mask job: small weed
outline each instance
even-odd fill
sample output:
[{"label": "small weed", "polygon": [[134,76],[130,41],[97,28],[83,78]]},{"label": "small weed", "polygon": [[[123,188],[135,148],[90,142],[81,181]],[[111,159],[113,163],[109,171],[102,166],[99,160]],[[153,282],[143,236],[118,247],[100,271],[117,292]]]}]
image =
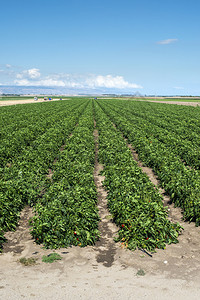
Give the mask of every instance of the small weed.
[{"label": "small weed", "polygon": [[144,270],[143,269],[139,269],[136,275],[140,276],[144,276],[145,274]]},{"label": "small weed", "polygon": [[36,264],[36,260],[38,259],[34,258],[31,257],[29,258],[22,257],[24,258],[20,258],[19,261],[19,262],[25,266],[31,266]]},{"label": "small weed", "polygon": [[106,219],[109,220],[113,218],[112,215],[106,215]]},{"label": "small weed", "polygon": [[62,258],[59,254],[55,253],[52,253],[46,256],[45,255],[42,257],[42,261],[46,263],[51,263],[57,260],[61,260]]}]

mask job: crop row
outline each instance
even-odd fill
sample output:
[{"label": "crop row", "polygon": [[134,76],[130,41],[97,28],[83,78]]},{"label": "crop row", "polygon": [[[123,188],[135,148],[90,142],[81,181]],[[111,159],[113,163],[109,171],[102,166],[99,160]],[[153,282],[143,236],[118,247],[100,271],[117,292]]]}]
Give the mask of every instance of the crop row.
[{"label": "crop row", "polygon": [[98,227],[98,223],[99,219],[97,207],[97,194],[93,176],[94,168],[94,158],[95,154],[94,147],[94,139],[93,135],[94,125],[92,107],[91,109],[91,102],[79,120],[78,126],[74,130],[63,151],[60,155],[58,162],[54,165],[53,182],[41,200],[36,205],[35,209],[36,213],[32,220],[32,234],[37,243],[43,243],[44,246],[50,248],[67,247],[71,245],[75,245],[84,246],[93,244],[99,238]]},{"label": "crop row", "polygon": [[27,126],[27,119],[31,123],[40,119],[40,118],[45,119],[51,115],[58,113],[62,111],[64,107],[70,107],[78,102],[82,102],[84,99],[75,98],[77,99],[66,101],[45,102],[39,103],[29,103],[21,105],[15,105],[5,106],[1,107],[0,112],[0,126],[1,130],[0,135],[1,140],[7,132],[16,131]]},{"label": "crop row", "polygon": [[[33,144],[36,139],[42,135],[43,135],[56,124],[56,126],[62,125],[62,120],[67,116],[69,112],[74,112],[81,103],[78,101],[67,101],[63,102],[41,103],[35,104],[30,110],[30,104],[24,105],[20,115],[15,116],[15,107],[13,108],[12,113],[10,112],[11,119],[9,125],[2,126],[0,132],[1,136],[0,153],[1,160],[0,167],[4,167],[6,164],[10,165],[21,152],[28,147]],[[1,117],[6,116],[6,110],[5,109]]]},{"label": "crop row", "polygon": [[112,101],[112,104],[116,104],[122,108],[132,112],[135,116],[139,116],[145,119],[147,118],[154,123],[165,128],[169,128],[170,131],[174,131],[178,134],[185,135],[186,133],[187,138],[192,138],[189,133],[195,133],[200,134],[200,126],[199,107],[195,107],[181,106],[171,104],[171,105],[167,104],[143,102],[135,101],[123,101],[117,100],[119,101]]},{"label": "crop row", "polygon": [[115,111],[106,105],[106,102],[101,102],[101,105],[104,110],[117,127],[124,135],[137,151],[141,160],[148,166],[153,168],[153,169],[158,176],[162,185],[170,196],[175,205],[181,207],[183,210],[184,218],[187,220],[196,222],[196,226],[199,226],[200,222],[200,179],[199,172],[193,169],[186,167],[178,157],[155,138],[147,136],[143,129],[142,125],[135,128],[131,120],[129,120],[129,115],[125,116],[115,112]]},{"label": "crop row", "polygon": [[163,207],[162,198],[158,191],[148,178],[137,165],[133,159],[131,153],[126,144],[120,132],[114,128],[112,123],[97,103],[94,103],[96,124],[99,132],[99,160],[104,166],[104,171],[105,179],[104,184],[108,191],[108,207],[116,223],[120,228],[117,240],[123,242],[128,248],[133,250],[137,248],[147,249],[152,251],[156,248],[164,248],[166,244],[177,243],[178,234],[180,230],[180,225],[171,223],[168,219],[166,208]]},{"label": "crop row", "polygon": [[141,118],[146,121],[152,124],[157,126],[168,130],[169,132],[174,133],[178,136],[182,136],[182,138],[192,141],[194,143],[199,143],[198,136],[200,132],[200,127],[199,108],[164,104],[133,101],[121,101],[112,101],[112,106],[114,105],[115,108],[120,108],[121,112],[126,112],[135,117]]},{"label": "crop row", "polygon": [[61,123],[55,124],[44,134],[40,137],[30,146],[21,153],[10,167],[5,167],[3,170],[3,174],[0,180],[0,229],[1,237],[4,231],[5,231],[14,229],[17,223],[21,209],[23,208],[25,204],[33,205],[41,194],[46,184],[46,175],[48,174],[48,170],[52,167],[54,159],[59,155],[59,150],[62,145],[65,144],[69,136],[79,119],[79,117],[83,112],[88,102],[84,102],[77,110],[67,117],[63,119]]},{"label": "crop row", "polygon": [[[111,108],[122,116],[126,116],[135,128],[142,129],[144,134],[151,139],[153,138],[158,140],[161,143],[172,153],[172,152],[177,156],[184,161],[186,165],[193,167],[200,170],[200,147],[199,134],[193,132],[191,135],[191,130],[186,128],[185,124],[179,124],[178,131],[177,133],[177,127],[173,123],[173,119],[170,123],[166,124],[166,122],[161,119],[159,121],[159,114],[158,117],[154,111],[154,115],[151,109],[148,110],[148,104],[144,115],[143,109],[141,113],[141,108],[138,109],[136,103],[132,102],[125,108],[119,105],[119,101],[109,106]],[[155,104],[153,103],[150,107]],[[135,107],[135,110],[132,109]],[[187,138],[190,136],[190,139]],[[191,139],[192,134],[192,141]]]}]

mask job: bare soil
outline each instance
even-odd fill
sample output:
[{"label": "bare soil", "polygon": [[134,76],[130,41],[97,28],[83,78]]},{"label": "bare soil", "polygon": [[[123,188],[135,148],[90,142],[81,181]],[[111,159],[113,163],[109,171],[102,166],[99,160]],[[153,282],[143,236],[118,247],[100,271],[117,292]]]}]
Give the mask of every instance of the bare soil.
[{"label": "bare soil", "polygon": [[149,100],[148,102],[162,103],[169,104],[184,105],[188,106],[192,106],[197,107],[195,106],[200,106],[200,102],[189,102],[173,101],[161,101],[155,100],[157,101]]},{"label": "bare soil", "polygon": [[[98,206],[100,219],[99,226],[99,230],[101,234],[100,239],[96,244],[94,248],[97,253],[96,258],[97,263],[102,263],[106,267],[111,267],[114,262],[114,258],[117,250],[117,246],[113,239],[116,234],[118,230],[117,226],[112,222],[112,217],[109,212],[107,206],[107,192],[103,186],[103,182],[105,178],[104,176],[100,175],[100,173],[103,169],[103,165],[98,162],[98,132],[95,128],[94,132],[95,144],[95,161],[94,178],[95,184],[97,188],[98,198]],[[96,127],[96,123],[94,121],[94,127]]]},{"label": "bare soil", "polygon": [[42,98],[38,98],[38,100],[36,101],[33,99],[28,99],[16,100],[12,100],[0,101],[0,106],[7,106],[11,105],[24,104],[33,103],[48,102],[57,101],[60,99],[56,99],[56,98],[50,101],[49,100],[45,100]]}]

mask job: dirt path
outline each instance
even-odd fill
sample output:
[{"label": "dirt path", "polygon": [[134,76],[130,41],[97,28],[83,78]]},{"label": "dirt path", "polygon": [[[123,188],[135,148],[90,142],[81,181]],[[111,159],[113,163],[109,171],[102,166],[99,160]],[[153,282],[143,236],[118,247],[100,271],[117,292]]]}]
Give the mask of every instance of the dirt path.
[{"label": "dirt path", "polygon": [[[117,246],[113,239],[116,234],[118,230],[117,226],[112,222],[112,218],[108,210],[107,205],[107,193],[103,186],[103,182],[105,178],[104,176],[100,175],[100,173],[103,169],[103,165],[98,162],[98,132],[95,128],[94,132],[95,144],[95,163],[94,178],[95,184],[97,188],[98,198],[98,205],[99,213],[100,217],[99,230],[101,234],[100,240],[96,243],[95,247],[95,251],[98,253],[96,257],[97,263],[102,263],[106,267],[111,267],[114,261],[116,252],[117,250]],[[96,122],[94,122],[94,126],[96,129]]]},{"label": "dirt path", "polygon": [[37,100],[39,101],[34,101],[34,99],[24,99],[22,100],[14,100],[0,101],[0,106],[4,106],[15,105],[20,104],[35,103],[44,102],[44,100],[40,99]]},{"label": "dirt path", "polygon": [[[133,149],[132,145],[127,143],[128,148],[130,149],[134,160],[137,162],[138,166],[142,169],[143,173],[145,173],[149,178],[152,183],[158,188],[161,195],[163,196],[164,206],[168,206],[168,205],[173,203],[170,202],[172,202],[170,198],[166,193],[164,189],[160,187],[160,182],[155,174],[152,169],[148,167],[143,165],[143,164],[139,159],[138,154],[134,148]],[[180,220],[182,216],[181,214],[181,210],[179,209],[176,210],[179,211],[179,218]],[[127,142],[127,139],[124,138],[126,142]],[[171,211],[170,208],[169,211]]]},{"label": "dirt path", "polygon": [[194,106],[200,106],[200,102],[189,102],[173,101],[161,101],[155,100],[157,101],[151,100],[147,100],[145,101],[158,103],[173,104],[179,105]]},{"label": "dirt path", "polygon": [[[15,105],[20,104],[36,103],[47,102],[57,101],[60,99],[57,99],[57,98],[50,101],[48,100],[44,101],[46,100],[43,100],[43,98],[39,98],[36,102],[34,99],[30,99],[16,100],[12,100],[0,101],[0,107],[3,106]],[[66,98],[65,100],[67,100]]]}]

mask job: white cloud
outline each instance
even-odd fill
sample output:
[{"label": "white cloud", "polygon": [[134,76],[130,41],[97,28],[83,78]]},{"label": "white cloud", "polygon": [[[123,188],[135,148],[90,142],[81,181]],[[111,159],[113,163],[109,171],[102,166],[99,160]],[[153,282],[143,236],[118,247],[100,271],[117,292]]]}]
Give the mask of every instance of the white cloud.
[{"label": "white cloud", "polygon": [[5,68],[9,68],[13,67],[9,64],[4,65],[7,67]]},{"label": "white cloud", "polygon": [[106,75],[102,75],[86,74],[88,75],[70,74],[63,73],[57,74],[53,74],[46,76],[42,76],[40,70],[36,68],[33,68],[28,70],[24,70],[19,73],[15,73],[15,77],[14,84],[18,86],[40,86],[63,87],[75,89],[99,89],[103,90],[108,89],[126,90],[139,89],[143,88],[142,86],[135,83],[128,82],[121,76]]},{"label": "white cloud", "polygon": [[40,70],[35,68],[33,68],[31,69],[22,71],[22,72],[17,74],[16,76],[18,79],[22,78],[26,78],[35,79],[40,78],[41,74],[40,75]]},{"label": "white cloud", "polygon": [[83,88],[84,86],[85,85],[80,82],[75,82],[70,80],[70,81],[65,82],[65,87],[74,88]]},{"label": "white cloud", "polygon": [[165,39],[167,40],[158,41],[157,44],[164,45],[170,44],[178,41],[178,39]]},{"label": "white cloud", "polygon": [[125,79],[121,76],[117,76],[107,75],[106,76],[98,75],[99,76],[94,76],[96,77],[86,79],[86,83],[89,87],[94,88],[100,87],[109,88],[125,89],[126,88],[142,88],[142,86],[132,83],[130,83],[124,80]]},{"label": "white cloud", "polygon": [[65,85],[65,83],[61,80],[56,80],[52,78],[49,78],[41,80],[38,82],[38,85],[47,86],[57,86],[64,87]]},{"label": "white cloud", "polygon": [[15,84],[19,86],[54,86],[65,87],[65,83],[64,82],[60,80],[56,80],[49,78],[45,79],[36,81],[31,81],[27,79],[19,79],[15,80]]},{"label": "white cloud", "polygon": [[34,68],[32,69],[27,70],[27,73],[30,78],[35,79],[40,77],[41,75],[39,71],[39,69]]}]

